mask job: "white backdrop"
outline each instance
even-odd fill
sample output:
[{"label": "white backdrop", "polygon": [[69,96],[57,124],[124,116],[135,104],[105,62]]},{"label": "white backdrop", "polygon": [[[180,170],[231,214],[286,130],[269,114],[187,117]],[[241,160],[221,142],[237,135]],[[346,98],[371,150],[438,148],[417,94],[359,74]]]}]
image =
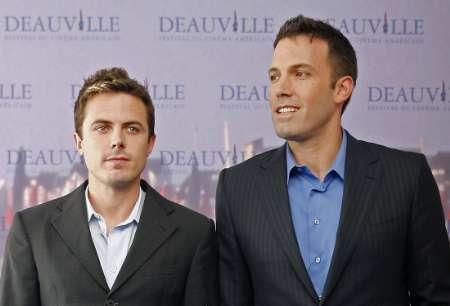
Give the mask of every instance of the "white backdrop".
[{"label": "white backdrop", "polygon": [[340,29],[352,42],[357,52],[360,72],[356,91],[344,116],[344,126],[356,137],[400,148],[425,152],[440,188],[447,219],[450,219],[448,197],[450,182],[450,62],[448,56],[450,48],[450,2],[444,0],[422,1],[318,1],[296,0],[274,1],[162,1],[32,1],[2,0],[0,4],[0,121],[0,251],[3,255],[3,246],[14,212],[67,193],[84,179],[86,171],[73,147],[73,104],[83,78],[100,68],[118,66],[126,68],[132,76],[148,85],[156,107],[157,144],[143,176],[166,196],[214,218],[214,197],[218,171],[262,151],[282,144],[273,132],[267,101],[267,69],[271,61],[272,43],[279,26],[289,17],[300,14],[326,20]]}]

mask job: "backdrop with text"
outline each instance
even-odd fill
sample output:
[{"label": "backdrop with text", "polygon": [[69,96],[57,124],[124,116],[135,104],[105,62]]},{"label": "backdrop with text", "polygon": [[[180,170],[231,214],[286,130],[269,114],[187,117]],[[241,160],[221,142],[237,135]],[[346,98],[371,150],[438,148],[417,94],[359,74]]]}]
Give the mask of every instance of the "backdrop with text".
[{"label": "backdrop with text", "polygon": [[261,152],[282,144],[273,131],[268,109],[267,72],[271,60],[273,40],[279,27],[287,18],[300,14],[324,20],[338,28],[352,41],[357,53],[360,73],[357,86],[344,117],[344,126],[357,138],[426,154],[439,187],[448,226],[450,222],[450,62],[447,57],[450,46],[450,2],[445,0],[421,1],[415,0],[362,2],[357,0],[333,1],[289,0],[262,4],[256,1],[134,1],[80,0],[69,3],[53,0],[26,1],[2,0],[0,4],[0,119],[2,123],[0,150],[0,255],[4,250],[4,243],[15,212],[70,192],[86,178],[87,171],[73,144],[73,105],[84,78],[100,68],[117,66],[126,68],[133,77],[147,85],[156,107],[156,146],[148,161],[143,177],[166,197],[214,218],[214,196],[219,171]]}]

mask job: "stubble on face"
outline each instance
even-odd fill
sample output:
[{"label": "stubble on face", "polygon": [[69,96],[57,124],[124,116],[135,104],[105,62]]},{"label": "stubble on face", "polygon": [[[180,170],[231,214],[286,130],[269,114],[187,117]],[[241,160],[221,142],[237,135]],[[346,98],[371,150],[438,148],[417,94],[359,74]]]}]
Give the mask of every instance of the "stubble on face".
[{"label": "stubble on face", "polygon": [[83,140],[80,139],[80,145],[89,174],[89,185],[94,184],[108,188],[119,190],[127,189],[134,185],[139,185],[140,176],[146,164],[146,160],[153,147],[154,137],[148,137],[147,115],[145,105],[137,98],[128,94],[118,93],[101,94],[92,98],[88,103],[85,110],[86,115],[83,124]]},{"label": "stubble on face", "polygon": [[326,42],[320,39],[312,39],[304,34],[296,37],[282,39],[275,48],[271,67],[269,71],[270,86],[269,93],[273,125],[278,136],[289,141],[303,142],[312,138],[317,137],[327,129],[329,125],[336,125],[336,113],[340,110],[333,104],[333,89],[331,85],[331,66],[328,56],[328,46]]}]

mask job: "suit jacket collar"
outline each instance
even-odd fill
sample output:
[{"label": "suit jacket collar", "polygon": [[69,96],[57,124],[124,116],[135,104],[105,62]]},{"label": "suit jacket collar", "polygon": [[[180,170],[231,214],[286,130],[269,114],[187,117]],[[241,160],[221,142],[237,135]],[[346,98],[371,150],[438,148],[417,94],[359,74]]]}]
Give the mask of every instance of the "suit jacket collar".
[{"label": "suit jacket collar", "polygon": [[339,225],[336,239],[336,243],[323,295],[325,298],[330,296],[346,267],[356,246],[360,236],[363,231],[364,222],[372,205],[377,199],[376,187],[379,183],[382,173],[381,162],[378,154],[372,150],[373,147],[363,142],[356,139],[349,134],[346,161],[346,175],[344,183],[344,189],[343,200]]},{"label": "suit jacket collar", "polygon": [[51,222],[54,227],[68,247],[95,281],[99,285],[110,295],[122,286],[124,282],[132,276],[151,256],[157,249],[162,244],[168,239],[177,228],[176,224],[172,224],[168,217],[175,210],[175,206],[161,196],[151,187],[145,182],[141,180],[141,186],[146,193],[146,196],[140,220],[134,239],[126,258],[111,290],[108,288],[95,247],[92,240],[87,220],[86,204],[84,194],[87,185],[87,181],[68,195],[60,200],[57,211]]},{"label": "suit jacket collar", "polygon": [[318,298],[304,264],[298,245],[293,227],[286,181],[286,144],[277,149],[264,160],[260,166],[263,171],[256,177],[260,185],[261,197],[260,197],[262,208],[272,229],[298,278],[312,297]]},{"label": "suit jacket collar", "polygon": [[146,196],[140,221],[132,244],[120,271],[110,292],[110,295],[119,289],[154,253],[177,229],[178,225],[174,223],[169,219],[169,215],[173,213],[176,207],[164,198],[144,181],[141,181],[141,186],[146,193]]},{"label": "suit jacket collar", "polygon": [[91,276],[105,291],[109,291],[92,239],[87,220],[87,213],[84,193],[87,186],[87,181],[65,197],[61,198],[56,213],[51,222],[53,226],[67,246]]},{"label": "suit jacket collar", "polygon": [[[344,192],[341,215],[334,252],[323,294],[323,298],[327,298],[335,287],[347,264],[355,247],[369,207],[374,202],[376,181],[380,176],[379,157],[365,145],[348,134],[345,168]],[[263,174],[257,178],[261,185],[263,210],[267,215],[267,219],[271,226],[298,277],[309,294],[317,300],[318,298],[301,256],[293,228],[286,181],[286,162],[285,145],[273,151],[260,165]]]}]

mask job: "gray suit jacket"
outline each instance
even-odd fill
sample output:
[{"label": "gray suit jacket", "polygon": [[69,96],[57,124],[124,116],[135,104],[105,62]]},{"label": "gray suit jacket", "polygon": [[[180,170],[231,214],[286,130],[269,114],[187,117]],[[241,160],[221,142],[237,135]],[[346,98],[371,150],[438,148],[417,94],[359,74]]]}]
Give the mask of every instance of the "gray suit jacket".
[{"label": "gray suit jacket", "polygon": [[132,306],[155,305],[159,306],[200,305],[217,305],[217,276],[216,272],[217,258],[217,249],[213,222],[201,215],[165,199],[146,183],[142,181],[141,185],[146,192],[146,196],[139,224],[133,242],[113,287],[109,290],[92,240],[88,225],[84,194],[86,183],[65,197],[16,213],[7,242],[0,284],[0,305],[9,306],[76,306],[119,305]]},{"label": "gray suit jacket", "polygon": [[221,305],[228,306],[258,305],[277,306],[310,306],[314,305],[365,306],[450,305],[450,248],[437,187],[424,156],[420,154],[404,152],[357,140],[350,136],[348,140],[342,209],[335,248],[322,299],[318,298],[301,257],[292,224],[286,180],[285,146],[259,155],[241,164],[222,171],[219,179],[216,204],[216,214],[219,249],[219,268],[221,295]]}]

